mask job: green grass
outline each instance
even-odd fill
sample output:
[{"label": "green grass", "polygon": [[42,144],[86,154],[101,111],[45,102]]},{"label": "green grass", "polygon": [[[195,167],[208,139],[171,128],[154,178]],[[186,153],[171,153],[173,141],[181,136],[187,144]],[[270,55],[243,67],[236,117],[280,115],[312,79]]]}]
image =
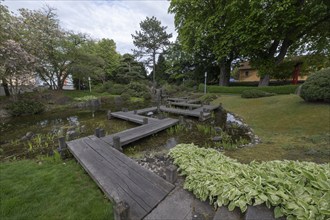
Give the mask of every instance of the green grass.
[{"label": "green grass", "polygon": [[276,96],[254,99],[244,99],[237,95],[223,95],[214,103],[222,103],[225,109],[233,112],[243,117],[246,123],[250,125],[258,136],[262,138],[262,143],[253,147],[239,149],[235,151],[226,152],[226,154],[243,162],[249,162],[253,160],[263,161],[281,159],[313,161],[319,163],[330,162],[330,105],[324,104],[308,103],[304,102],[301,98],[295,95],[288,95]]},{"label": "green grass", "polygon": [[0,164],[0,219],[4,220],[7,219],[113,219],[112,205],[104,196],[97,186],[76,162],[72,160],[64,162],[55,162],[45,161],[40,164],[31,160],[24,160],[22,161],[8,162]]},{"label": "green grass", "polygon": [[[266,92],[278,94],[290,94],[295,92],[299,85],[293,85],[273,86],[256,87],[250,86],[232,86],[228,87],[224,86],[215,86],[209,85],[211,86],[207,86],[207,92],[212,93],[225,93],[236,94],[240,94],[244,91],[249,90],[260,90]],[[204,85],[200,84],[198,89],[201,93],[204,89]]]},{"label": "green grass", "polygon": [[71,91],[63,91],[63,94],[68,97],[75,99],[79,99],[90,96],[94,96],[98,98],[103,97],[115,97],[119,95],[113,95],[109,93],[105,92],[101,93],[99,93],[95,91],[89,92],[89,90],[73,90]]}]

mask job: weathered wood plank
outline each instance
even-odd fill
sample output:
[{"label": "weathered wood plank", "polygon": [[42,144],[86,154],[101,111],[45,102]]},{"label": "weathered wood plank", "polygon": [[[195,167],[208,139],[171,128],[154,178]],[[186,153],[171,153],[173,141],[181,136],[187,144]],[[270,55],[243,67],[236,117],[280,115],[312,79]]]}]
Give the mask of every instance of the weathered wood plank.
[{"label": "weathered wood plank", "polygon": [[122,189],[120,184],[113,181],[119,177],[114,175],[103,167],[107,167],[105,161],[92,151],[90,147],[86,145],[80,140],[76,140],[68,143],[68,148],[77,159],[84,168],[107,196],[109,198],[114,202],[117,203],[124,199],[130,206],[131,215],[133,219],[142,219],[147,211],[138,203],[126,192]]},{"label": "weathered wood plank", "polygon": [[129,170],[130,177],[132,177],[136,182],[145,181],[145,190],[149,191],[151,194],[162,195],[172,189],[173,185],[169,183],[160,177],[148,170],[139,165],[133,160],[126,156],[122,153],[109,146],[104,142],[100,139],[95,137],[91,137],[91,141],[96,143],[95,147],[93,144],[92,148],[101,153],[104,157],[108,157],[119,165],[121,169]]},{"label": "weathered wood plank", "polygon": [[85,138],[75,140],[67,143],[69,149],[88,173],[105,193],[109,197],[115,202],[126,201],[130,207],[130,215],[132,219],[141,219],[148,213],[175,187],[150,171],[145,169],[123,154],[109,146],[104,142],[94,136],[90,136]]},{"label": "weathered wood plank", "polygon": [[[199,108],[199,110],[196,109],[192,110],[188,110],[172,108],[169,108],[165,106],[160,106],[160,109],[161,111],[170,113],[183,115],[195,117],[199,117],[200,116],[200,112],[203,111],[203,110]],[[210,113],[206,112],[203,112],[203,117],[206,118],[210,117]]]},{"label": "weathered wood plank", "polygon": [[173,106],[186,107],[198,108],[202,106],[199,104],[192,104],[184,102],[169,102],[169,104]]},{"label": "weathered wood plank", "polygon": [[135,141],[151,135],[163,130],[164,130],[178,123],[178,119],[172,119],[168,118],[168,119],[159,120],[159,122],[157,123],[151,123],[140,126],[133,128],[111,135],[101,138],[103,140],[108,143],[108,144],[113,145],[113,139],[112,141],[113,136],[117,136],[120,137],[121,146],[122,146],[126,145]]},{"label": "weathered wood plank", "polygon": [[[114,112],[110,114],[112,115],[110,116],[114,117],[129,121],[139,124],[143,124],[144,123],[143,118],[144,120],[145,116],[140,116],[142,115],[135,114],[132,112]],[[148,120],[150,123],[157,122],[160,120],[158,119],[152,118],[148,118]]]}]

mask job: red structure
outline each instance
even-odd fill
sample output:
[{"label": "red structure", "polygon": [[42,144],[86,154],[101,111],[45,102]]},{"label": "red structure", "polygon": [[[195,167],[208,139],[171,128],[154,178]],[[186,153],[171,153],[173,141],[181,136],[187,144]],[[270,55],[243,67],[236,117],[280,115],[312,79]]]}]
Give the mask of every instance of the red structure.
[{"label": "red structure", "polygon": [[300,63],[302,62],[298,63],[294,66],[294,70],[292,76],[292,84],[296,85],[297,83],[298,85],[298,78],[300,74],[301,68],[302,63]]}]

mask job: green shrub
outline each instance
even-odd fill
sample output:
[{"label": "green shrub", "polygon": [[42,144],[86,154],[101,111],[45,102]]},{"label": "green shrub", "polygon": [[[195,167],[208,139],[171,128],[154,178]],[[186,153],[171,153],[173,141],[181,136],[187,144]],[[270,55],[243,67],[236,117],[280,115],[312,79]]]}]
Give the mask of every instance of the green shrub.
[{"label": "green shrub", "polygon": [[128,88],[127,93],[134,97],[144,98],[148,100],[151,99],[151,95],[150,92],[148,88],[145,84],[137,82],[132,82],[126,87]]},{"label": "green shrub", "polygon": [[131,97],[131,95],[127,92],[123,92],[125,93],[122,93],[120,97],[121,97],[123,101],[128,102],[126,101],[130,101]]},{"label": "green shrub", "polygon": [[[207,92],[210,93],[227,93],[238,94],[242,94],[243,91],[250,90],[259,90],[271,93],[280,94],[290,94],[295,92],[299,85],[286,85],[282,86],[267,86],[261,87],[241,86],[235,87],[215,86],[207,86]],[[198,89],[200,92],[204,91],[204,84],[200,84]]]},{"label": "green shrub", "polygon": [[255,98],[266,97],[275,95],[274,93],[270,93],[260,90],[253,89],[251,90],[246,90],[242,92],[241,97],[244,98]]},{"label": "green shrub", "polygon": [[199,98],[200,101],[204,103],[209,103],[214,100],[218,98],[218,96],[216,94],[208,93],[204,95]]},{"label": "green shrub", "polygon": [[308,78],[302,86],[300,95],[305,101],[312,102],[325,102],[329,103],[330,101],[330,68],[327,68],[322,70],[315,73]]},{"label": "green shrub", "polygon": [[7,109],[12,116],[26,115],[31,114],[37,114],[42,112],[45,110],[45,106],[41,103],[36,101],[28,100],[18,100],[20,101],[16,101],[7,106]]}]

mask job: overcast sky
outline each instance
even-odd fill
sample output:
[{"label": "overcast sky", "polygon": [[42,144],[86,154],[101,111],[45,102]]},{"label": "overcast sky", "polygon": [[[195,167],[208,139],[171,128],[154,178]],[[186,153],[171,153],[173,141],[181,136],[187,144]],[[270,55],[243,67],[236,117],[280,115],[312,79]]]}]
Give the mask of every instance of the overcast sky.
[{"label": "overcast sky", "polygon": [[136,30],[139,30],[139,23],[147,17],[155,16],[159,20],[160,20],[163,26],[167,26],[167,32],[173,34],[172,42],[176,38],[177,34],[175,33],[174,22],[174,15],[167,13],[169,5],[169,1],[163,0],[105,0],[101,1],[85,0],[55,0],[51,1],[27,0],[5,0],[2,4],[7,5],[10,10],[17,14],[17,9],[22,8],[27,8],[32,10],[39,9],[46,5],[52,6],[57,9],[57,14],[60,20],[62,27],[66,29],[89,34],[92,38],[97,39],[106,38],[113,39],[116,43],[118,52],[122,54],[127,53],[131,53],[134,47],[131,35],[135,33]]}]

